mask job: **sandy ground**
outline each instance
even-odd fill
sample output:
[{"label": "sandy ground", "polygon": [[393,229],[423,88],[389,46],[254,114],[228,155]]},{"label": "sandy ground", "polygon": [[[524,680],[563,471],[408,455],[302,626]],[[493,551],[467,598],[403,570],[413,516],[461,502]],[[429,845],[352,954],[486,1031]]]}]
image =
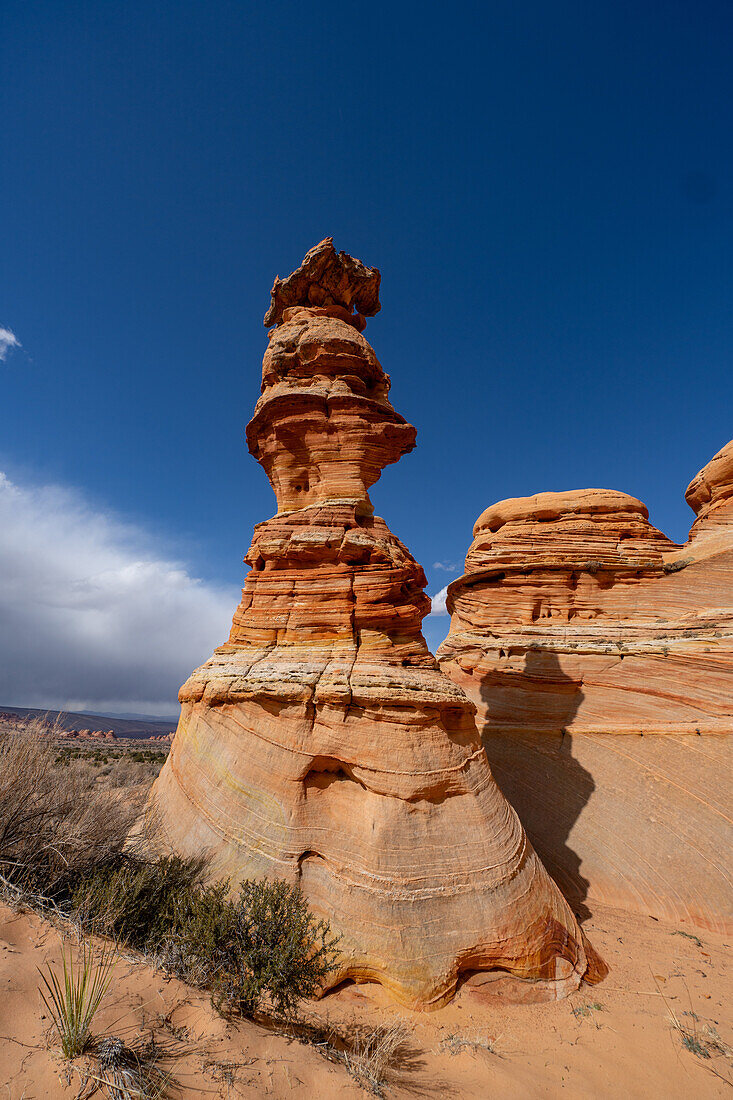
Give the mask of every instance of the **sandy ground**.
[{"label": "sandy ground", "polygon": [[[465,985],[450,1007],[426,1015],[395,1008],[377,986],[345,987],[306,1009],[311,1020],[349,1027],[399,1020],[405,1024],[410,1039],[385,1095],[397,1097],[583,1097],[703,1098],[731,1096],[733,1074],[729,946],[719,935],[699,933],[700,945],[688,937],[693,931],[609,909],[597,910],[584,927],[611,970],[601,985],[584,988],[565,1002],[520,1005],[507,1000],[510,991],[501,980],[479,986]],[[228,1022],[215,1015],[206,996],[160,974],[130,954],[117,962],[113,985],[95,1022],[95,1031],[130,1041],[138,1034],[179,1041],[183,1052],[171,1065],[182,1097],[317,1097],[321,1099],[367,1095],[342,1066],[330,1063],[316,1049],[248,1021]],[[33,1100],[75,1097],[80,1079],[55,1050],[47,1013],[39,996],[37,966],[60,961],[62,937],[56,927],[32,914],[0,906],[0,1100]],[[707,1054],[707,1059],[686,1048],[681,1034],[670,1022],[670,1011]]]}]

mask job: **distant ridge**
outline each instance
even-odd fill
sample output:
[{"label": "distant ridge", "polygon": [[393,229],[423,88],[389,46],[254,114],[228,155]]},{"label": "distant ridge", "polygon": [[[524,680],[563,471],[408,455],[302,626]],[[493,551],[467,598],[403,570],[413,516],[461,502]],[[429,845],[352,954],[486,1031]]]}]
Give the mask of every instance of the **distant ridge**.
[{"label": "distant ridge", "polygon": [[62,728],[68,730],[96,729],[113,730],[117,737],[143,739],[172,732],[176,729],[178,717],[167,718],[163,717],[146,721],[146,717],[121,719],[117,717],[86,712],[59,711],[42,708],[25,708],[0,704],[0,712],[15,714],[22,718],[47,717],[52,721],[57,721]]}]

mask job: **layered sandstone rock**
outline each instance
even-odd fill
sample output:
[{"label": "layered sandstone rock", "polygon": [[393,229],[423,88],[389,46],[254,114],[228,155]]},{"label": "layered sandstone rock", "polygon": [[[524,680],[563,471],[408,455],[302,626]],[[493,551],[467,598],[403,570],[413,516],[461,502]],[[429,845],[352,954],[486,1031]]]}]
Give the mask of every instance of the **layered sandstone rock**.
[{"label": "layered sandstone rock", "polygon": [[698,473],[685,494],[697,516],[686,545],[678,547],[649,523],[647,509],[636,499],[615,491],[589,489],[504,501],[487,509],[477,521],[463,576],[448,587],[447,606],[452,615],[450,634],[437,653],[442,668],[478,705],[478,722],[495,776],[522,819],[531,840],[568,897],[577,904],[586,898],[726,931],[733,926],[730,812],[732,801],[730,755],[733,726],[733,442]]},{"label": "layered sandstone rock", "polygon": [[277,515],[257,527],[246,560],[250,567],[228,641],[181,688],[182,715],[171,753],[154,787],[152,803],[161,816],[167,846],[187,854],[209,851],[214,874],[240,879],[267,874],[300,884],[311,905],[341,936],[341,963],[330,982],[379,980],[406,1004],[426,1007],[450,998],[460,974],[495,967],[534,981],[556,997],[576,988],[587,967],[586,945],[571,910],[545,871],[492,777],[474,724],[474,706],[439,670],[421,635],[421,621],[429,608],[423,571],[381,518],[374,516],[368,493],[384,467],[414,448],[415,431],[388,402],[389,380],[361,332],[365,321],[352,308],[377,312],[379,274],[335,251],[329,239],[310,252],[298,272],[275,285],[268,320],[276,323],[264,358],[262,392],[246,434],[250,450],[267,472],[277,498]]}]

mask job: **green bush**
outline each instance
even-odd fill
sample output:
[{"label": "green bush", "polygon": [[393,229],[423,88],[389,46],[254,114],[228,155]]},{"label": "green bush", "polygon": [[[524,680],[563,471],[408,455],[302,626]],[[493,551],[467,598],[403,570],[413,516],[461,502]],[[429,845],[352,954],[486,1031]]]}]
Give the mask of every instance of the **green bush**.
[{"label": "green bush", "polygon": [[155,952],[185,923],[198,895],[202,890],[201,884],[203,861],[171,856],[149,862],[124,853],[115,863],[99,867],[78,882],[72,894],[72,904],[83,924],[94,931],[124,942],[142,951]]},{"label": "green bush", "polygon": [[337,939],[331,935],[328,922],[316,921],[299,889],[286,883],[261,879],[242,882],[239,897],[231,898],[228,879],[210,887],[202,884],[203,863],[170,856],[148,863],[126,855],[117,865],[100,868],[81,882],[72,896],[76,912],[85,926],[147,952],[160,956],[170,971],[189,983],[210,989],[216,1009],[251,1015],[267,1003],[281,1016],[292,1016],[299,1001],[318,992],[337,959]]},{"label": "green bush", "polygon": [[337,938],[332,936],[327,921],[316,921],[298,887],[264,879],[242,881],[239,897],[234,901],[225,901],[226,883],[202,893],[174,940],[181,956],[195,972],[204,972],[216,1006],[251,1015],[267,1000],[280,1016],[292,1016],[299,1000],[317,993],[338,958]]}]

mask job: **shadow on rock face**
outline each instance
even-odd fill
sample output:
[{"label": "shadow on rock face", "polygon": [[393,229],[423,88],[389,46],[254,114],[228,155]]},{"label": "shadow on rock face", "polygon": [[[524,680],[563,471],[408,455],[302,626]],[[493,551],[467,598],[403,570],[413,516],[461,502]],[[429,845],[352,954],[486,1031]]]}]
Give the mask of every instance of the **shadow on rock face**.
[{"label": "shadow on rock face", "polygon": [[524,670],[493,670],[481,683],[481,696],[487,708],[488,721],[483,733],[483,740],[495,779],[522,822],[534,848],[581,920],[591,915],[585,903],[589,883],[581,873],[581,860],[572,847],[571,832],[595,788],[593,777],[573,755],[573,737],[569,731],[583,698],[581,684],[564,674],[556,653],[548,650],[530,650],[526,653]]}]

